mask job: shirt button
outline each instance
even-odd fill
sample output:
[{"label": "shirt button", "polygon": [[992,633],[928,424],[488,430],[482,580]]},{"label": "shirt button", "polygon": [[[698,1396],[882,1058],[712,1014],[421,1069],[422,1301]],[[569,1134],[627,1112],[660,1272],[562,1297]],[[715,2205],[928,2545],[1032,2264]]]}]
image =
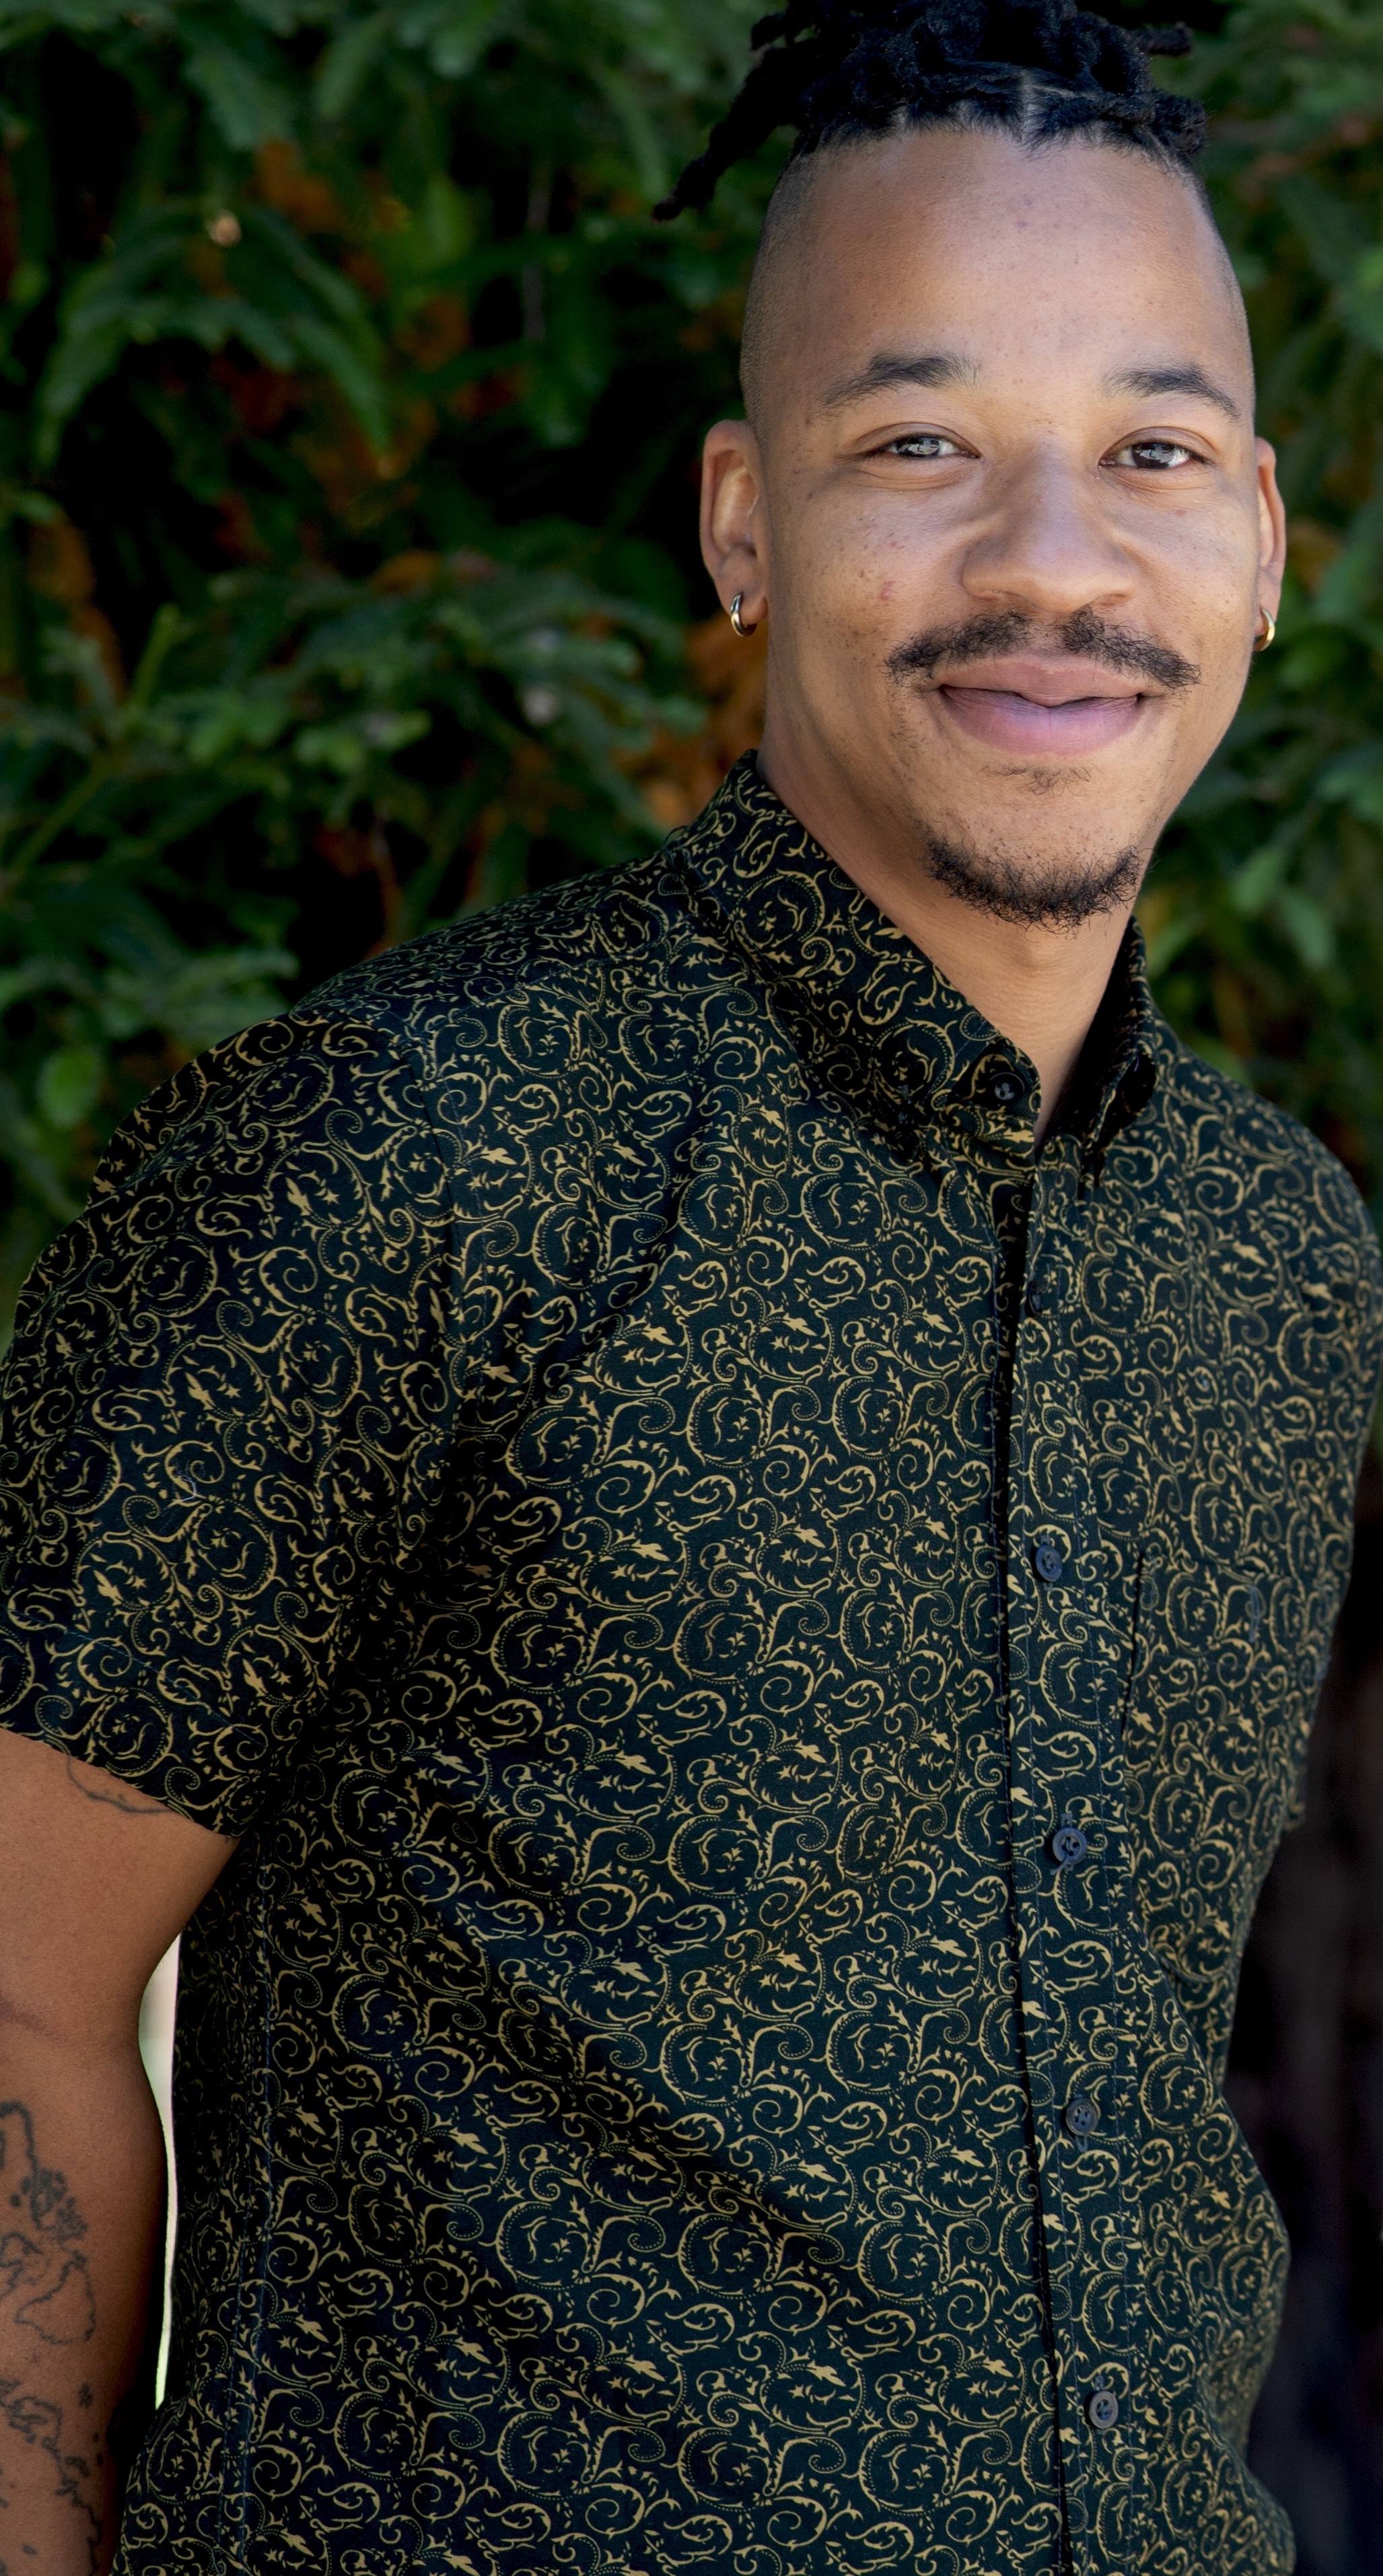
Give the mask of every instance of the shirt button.
[{"label": "shirt button", "polygon": [[1060,1580],[1064,1571],[1064,1559],[1059,1550],[1049,1542],[1043,1542],[1036,1547],[1033,1560],[1036,1572],[1043,1583],[1054,1583]]},{"label": "shirt button", "polygon": [[1080,1864],[1088,1854],[1088,1838],[1081,1828],[1068,1822],[1057,1827],[1049,1838],[1048,1848],[1052,1858],[1059,1868],[1067,1868]]},{"label": "shirt button", "polygon": [[1036,1317],[1042,1313],[1046,1302],[1043,1289],[1038,1282],[1034,1281],[1029,1284],[1026,1293],[1026,1302],[1029,1314]]},{"label": "shirt button", "polygon": [[1012,1107],[1023,1098],[1025,1086],[1016,1074],[1007,1070],[1000,1070],[990,1077],[988,1085],[989,1097],[994,1104],[1004,1108]]},{"label": "shirt button", "polygon": [[1091,2097],[1083,2093],[1076,2093],[1067,2102],[1063,2114],[1064,2125],[1071,2135],[1082,2141],[1095,2133],[1100,2125],[1100,2111]]},{"label": "shirt button", "polygon": [[1086,2402],[1085,2410],[1088,2421],[1094,2429],[1101,2431],[1110,2429],[1118,2422],[1120,2410],[1118,2398],[1111,2389],[1099,2388],[1091,2393]]}]

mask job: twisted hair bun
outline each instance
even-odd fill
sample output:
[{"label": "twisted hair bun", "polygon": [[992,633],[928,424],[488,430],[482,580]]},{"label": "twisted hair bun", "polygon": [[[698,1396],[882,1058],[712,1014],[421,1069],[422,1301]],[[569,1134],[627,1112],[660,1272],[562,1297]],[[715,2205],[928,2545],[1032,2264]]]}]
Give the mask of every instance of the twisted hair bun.
[{"label": "twisted hair bun", "polygon": [[1148,56],[1186,54],[1192,43],[1185,26],[1126,31],[1066,0],[790,0],[780,12],[760,20],[751,33],[758,57],[723,120],[655,212],[658,221],[709,203],[720,176],[781,126],[795,127],[794,161],[827,145],[933,123],[1009,125],[1031,142],[1099,125],[1128,144],[1189,166],[1205,139],[1204,108],[1153,85]]}]

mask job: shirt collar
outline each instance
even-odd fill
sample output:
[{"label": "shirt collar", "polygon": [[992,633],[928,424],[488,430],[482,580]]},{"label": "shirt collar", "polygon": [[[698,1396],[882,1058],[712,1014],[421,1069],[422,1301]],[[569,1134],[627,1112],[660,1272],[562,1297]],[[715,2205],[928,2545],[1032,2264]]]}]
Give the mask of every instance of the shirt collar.
[{"label": "shirt collar", "polygon": [[[904,1154],[915,1155],[940,1140],[997,1175],[1032,1165],[1037,1072],[1022,1050],[995,1030],[819,846],[761,778],[752,752],[737,762],[706,811],[676,842],[694,906],[770,993],[788,1032],[817,1079],[847,1101]],[[1130,924],[1060,1125],[1076,1135],[1093,1178],[1119,1129],[1143,1109],[1155,1085],[1154,1021],[1139,932]]]}]

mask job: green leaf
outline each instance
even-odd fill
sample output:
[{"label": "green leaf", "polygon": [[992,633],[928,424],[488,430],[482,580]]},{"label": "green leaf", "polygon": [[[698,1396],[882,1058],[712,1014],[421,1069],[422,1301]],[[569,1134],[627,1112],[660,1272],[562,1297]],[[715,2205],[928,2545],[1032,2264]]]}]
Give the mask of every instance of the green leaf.
[{"label": "green leaf", "polygon": [[1320,904],[1298,887],[1288,884],[1277,892],[1274,909],[1303,963],[1314,973],[1324,972],[1333,962],[1336,951],[1335,927]]},{"label": "green leaf", "polygon": [[40,1070],[35,1093],[40,1111],[52,1126],[68,1130],[82,1122],[94,1106],[103,1083],[104,1065],[100,1051],[92,1044],[71,1044],[50,1053]]},{"label": "green leaf", "polygon": [[1366,745],[1358,748],[1334,762],[1323,772],[1318,782],[1317,791],[1326,801],[1344,804],[1365,821],[1383,829],[1383,746]]},{"label": "green leaf", "polygon": [[399,41],[406,46],[425,45],[434,70],[445,80],[457,80],[470,72],[486,45],[495,40],[511,14],[511,0],[416,0],[402,11],[396,24]]},{"label": "green leaf", "polygon": [[65,423],[90,390],[111,371],[129,336],[127,322],[114,317],[102,327],[71,335],[57,346],[41,384],[36,409],[35,461],[41,470],[53,464]]},{"label": "green leaf", "polygon": [[673,177],[666,146],[647,103],[626,72],[610,64],[600,64],[596,73],[602,89],[616,112],[641,193],[651,205],[666,193]]},{"label": "green leaf", "polygon": [[412,230],[412,242],[416,267],[424,274],[444,269],[459,261],[472,246],[476,231],[474,211],[470,200],[443,171],[433,172],[426,183]]},{"label": "green leaf", "polygon": [[321,765],[345,777],[354,776],[374,757],[395,752],[429,731],[431,718],[421,710],[402,713],[378,711],[338,725],[306,727],[296,740],[295,756],[306,765]]},{"label": "green leaf", "polygon": [[234,949],[213,949],[198,956],[180,955],[161,970],[116,968],[107,978],[102,999],[102,1021],[112,1035],[125,1038],[151,1026],[164,1030],[188,1052],[197,1052],[282,1009],[284,982],[296,972],[297,959],[281,946],[257,946]]},{"label": "green leaf", "polygon": [[356,341],[335,325],[310,313],[295,317],[290,332],[300,356],[321,367],[342,392],[371,441],[381,449],[388,444],[390,424],[385,395],[377,377]]},{"label": "green leaf", "polygon": [[390,19],[385,12],[367,18],[349,21],[328,45],[320,61],[313,84],[313,104],[319,117],[330,124],[344,116],[389,33]]},{"label": "green leaf", "polygon": [[1279,886],[1290,853],[1284,843],[1267,843],[1248,857],[1235,872],[1229,887],[1229,901],[1234,910],[1245,919],[1257,918]]},{"label": "green leaf", "polygon": [[1315,604],[1316,616],[1323,621],[1345,623],[1355,619],[1379,586],[1383,571],[1383,493],[1366,504],[1353,521],[1345,546],[1330,565],[1321,582]]},{"label": "green leaf", "polygon": [[1343,286],[1351,280],[1357,263],[1370,244],[1366,217],[1343,195],[1322,185],[1316,177],[1288,177],[1279,184],[1279,202],[1307,249],[1320,276],[1328,282]]},{"label": "green leaf", "polygon": [[209,32],[200,34],[186,62],[186,77],[204,96],[225,141],[236,151],[253,151],[267,142],[284,138],[293,132],[294,114],[292,100],[285,87],[263,77],[246,57]]}]

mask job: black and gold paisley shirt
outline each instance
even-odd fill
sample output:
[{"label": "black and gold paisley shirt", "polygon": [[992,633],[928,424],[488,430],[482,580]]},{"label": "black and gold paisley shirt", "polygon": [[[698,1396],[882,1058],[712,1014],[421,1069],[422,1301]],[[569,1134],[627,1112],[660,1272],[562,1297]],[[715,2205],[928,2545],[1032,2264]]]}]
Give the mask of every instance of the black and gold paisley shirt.
[{"label": "black and gold paisley shirt", "polygon": [[244,1843],[185,1940],[177,2102],[182,2209],[171,2390],[133,2472],[118,2576],[886,2576],[1263,2576],[1291,2565],[1290,2534],[1239,2447],[1277,2320],[1283,2232],[1219,2091],[1240,1945],[1293,1790],[1347,1564],[1351,1491],[1379,1354],[1378,1263],[1352,1184],[1307,1134],[1179,1046],[1126,949],[1070,1112],[1033,1154],[1034,1072],[875,910],[743,765],[696,825],[624,875],[569,885],[385,956],[186,1070],[123,1133],[91,1204],[32,1282],[8,1373],[3,1714]]}]

